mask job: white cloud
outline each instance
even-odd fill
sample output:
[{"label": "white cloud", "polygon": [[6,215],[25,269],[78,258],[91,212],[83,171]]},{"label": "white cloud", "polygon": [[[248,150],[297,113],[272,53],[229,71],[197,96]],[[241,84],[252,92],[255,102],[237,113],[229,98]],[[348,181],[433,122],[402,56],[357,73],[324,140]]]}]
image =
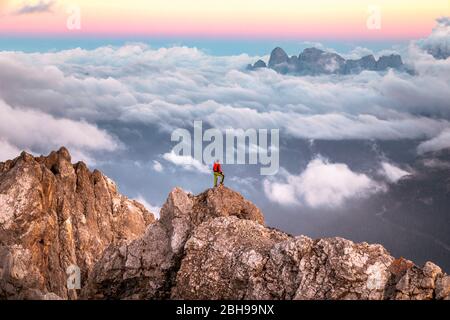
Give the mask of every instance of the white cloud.
[{"label": "white cloud", "polygon": [[133,200],[135,200],[143,205],[149,211],[154,214],[155,218],[159,219],[160,217],[160,213],[161,207],[151,205],[141,194],[137,194],[139,195]]},{"label": "white cloud", "polygon": [[56,118],[40,111],[27,109],[13,108],[0,100],[0,135],[2,138],[2,151],[10,156],[14,151],[21,150],[29,150],[32,152],[46,152],[57,149],[61,146],[66,146],[71,150],[74,160],[83,160],[92,164],[92,158],[88,156],[91,151],[101,150],[106,151],[115,151],[119,146],[118,142],[110,135],[96,126],[83,121],[77,121],[61,118]]},{"label": "white cloud", "polygon": [[379,173],[386,177],[389,182],[394,183],[395,183],[403,177],[411,174],[407,171],[402,169],[388,162],[382,162],[381,165],[381,169],[380,167]]},{"label": "white cloud", "polygon": [[450,129],[445,129],[447,130],[443,130],[440,134],[433,138],[424,142],[423,142],[418,146],[417,151],[419,154],[423,154],[427,152],[438,151],[443,149],[450,148]]},{"label": "white cloud", "polygon": [[418,42],[420,46],[426,50],[435,57],[439,59],[447,59],[450,55],[450,17],[443,17],[436,19],[437,23],[436,27],[432,31],[432,32],[427,38],[423,39]]},{"label": "white cloud", "polygon": [[309,163],[304,171],[298,176],[288,174],[284,182],[264,180],[264,191],[269,200],[285,205],[303,204],[313,208],[326,207],[330,208],[342,206],[346,200],[354,198],[363,198],[380,191],[384,190],[384,186],[376,182],[366,175],[361,173],[354,173],[346,164],[338,163],[332,163],[320,158],[316,158]]},{"label": "white cloud", "polygon": [[4,161],[15,158],[16,157],[20,154],[21,150],[14,146],[9,143],[4,138],[0,139],[0,161]]},{"label": "white cloud", "polygon": [[159,161],[155,160],[153,160],[153,164],[152,166],[153,170],[155,170],[157,172],[162,172],[164,169],[162,165]]},{"label": "white cloud", "polygon": [[295,188],[292,184],[288,182],[289,183],[272,182],[266,179],[263,183],[264,191],[267,197],[270,201],[278,203],[284,205],[294,205],[299,204],[299,200],[298,200]]},{"label": "white cloud", "polygon": [[198,172],[206,174],[210,173],[211,171],[207,166],[203,164],[199,161],[190,156],[184,156],[176,155],[173,150],[169,153],[167,153],[163,154],[163,158],[177,166],[179,166],[184,169],[190,171]]},{"label": "white cloud", "polygon": [[433,168],[446,169],[450,169],[450,162],[441,160],[437,158],[432,158],[430,159],[425,159],[424,158],[423,163],[426,167]]}]

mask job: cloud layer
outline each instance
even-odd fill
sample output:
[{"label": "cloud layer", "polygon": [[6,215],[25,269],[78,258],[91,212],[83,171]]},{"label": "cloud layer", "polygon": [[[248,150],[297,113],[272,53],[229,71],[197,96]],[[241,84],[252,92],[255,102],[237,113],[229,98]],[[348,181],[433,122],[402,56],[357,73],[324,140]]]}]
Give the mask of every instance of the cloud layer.
[{"label": "cloud layer", "polygon": [[419,154],[423,154],[427,152],[437,151],[443,149],[450,148],[450,129],[443,130],[440,134],[435,137],[431,139],[421,143],[418,147],[417,150]]},{"label": "cloud layer", "polygon": [[119,143],[111,135],[95,126],[84,121],[76,121],[68,119],[55,117],[37,110],[13,108],[4,102],[0,100],[0,138],[0,161],[12,158],[18,156],[19,150],[40,151],[38,150],[56,149],[64,145],[71,149],[75,159],[92,163],[92,159],[89,156],[89,152],[94,150],[113,151],[119,147]]},{"label": "cloud layer", "polygon": [[450,17],[442,17],[437,20],[437,26],[433,30],[430,36],[420,41],[419,42],[421,46],[436,58],[441,59],[447,59],[450,55]]},{"label": "cloud layer", "polygon": [[264,181],[264,191],[269,200],[285,205],[291,205],[302,204],[314,208],[333,208],[340,207],[347,199],[364,198],[374,193],[384,189],[383,185],[376,182],[365,174],[353,172],[347,165],[340,163],[331,163],[321,158],[316,158],[309,163],[304,171],[299,176],[287,174],[284,182],[279,182],[267,180]]},{"label": "cloud layer", "polygon": [[155,124],[167,130],[191,125],[194,119],[202,120],[212,126],[243,128],[280,128],[284,134],[299,138],[316,139],[431,139],[449,127],[450,75],[442,70],[450,69],[450,60],[437,60],[413,47],[410,51],[419,74],[414,76],[403,73],[389,72],[385,74],[366,72],[351,76],[294,77],[278,74],[268,69],[246,73],[245,65],[256,58],[245,55],[221,57],[208,55],[194,48],[179,47],[155,49],[142,44],[131,44],[120,48],[104,47],[89,51],[77,49],[51,53],[26,54],[17,52],[0,52],[0,83],[0,95],[10,106],[34,109],[59,117],[69,118],[77,121],[83,119],[91,123],[101,121],[118,120],[128,124],[136,123]]}]

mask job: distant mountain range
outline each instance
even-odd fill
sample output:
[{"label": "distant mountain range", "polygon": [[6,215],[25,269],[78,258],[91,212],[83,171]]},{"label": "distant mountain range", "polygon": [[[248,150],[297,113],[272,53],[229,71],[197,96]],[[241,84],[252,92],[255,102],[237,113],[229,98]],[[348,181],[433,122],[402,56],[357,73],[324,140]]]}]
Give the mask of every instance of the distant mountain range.
[{"label": "distant mountain range", "polygon": [[289,57],[285,51],[281,48],[277,46],[271,53],[268,64],[261,60],[256,61],[253,65],[249,64],[247,67],[248,70],[253,70],[261,68],[270,68],[282,74],[313,75],[332,74],[356,74],[365,70],[378,71],[385,71],[391,68],[402,71],[410,72],[403,63],[400,55],[396,54],[381,56],[377,61],[373,55],[368,55],[358,59],[345,59],[338,54],[332,52],[328,52],[315,48],[306,48],[297,56],[293,56]]}]

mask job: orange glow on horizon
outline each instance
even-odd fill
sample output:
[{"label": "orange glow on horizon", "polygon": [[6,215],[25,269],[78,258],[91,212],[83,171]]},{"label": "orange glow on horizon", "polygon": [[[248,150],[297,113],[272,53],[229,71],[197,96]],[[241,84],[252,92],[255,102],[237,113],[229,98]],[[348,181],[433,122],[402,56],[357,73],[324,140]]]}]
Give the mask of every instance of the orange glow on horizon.
[{"label": "orange glow on horizon", "polygon": [[268,1],[247,0],[244,7],[241,1],[234,0],[220,1],[193,0],[189,2],[182,0],[163,1],[159,0],[129,0],[125,3],[113,3],[103,0],[79,0],[81,30],[68,30],[66,25],[69,14],[66,9],[72,2],[68,0],[60,0],[47,11],[24,14],[16,14],[23,2],[16,0],[9,0],[0,6],[0,34],[68,34],[121,36],[125,35],[154,36],[227,37],[327,39],[387,39],[416,38],[426,36],[434,26],[436,17],[449,15],[449,0],[437,0],[427,4],[423,0],[393,1],[379,0],[381,30],[369,30],[365,24],[370,15],[368,9],[372,1],[360,0],[344,0],[340,1],[316,0],[313,4],[309,2],[288,0]]}]

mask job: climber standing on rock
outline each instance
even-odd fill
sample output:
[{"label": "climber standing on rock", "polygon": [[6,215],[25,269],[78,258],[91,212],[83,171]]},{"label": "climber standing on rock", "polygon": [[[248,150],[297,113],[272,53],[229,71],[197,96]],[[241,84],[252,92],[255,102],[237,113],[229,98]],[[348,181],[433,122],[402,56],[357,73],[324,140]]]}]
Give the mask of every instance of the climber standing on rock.
[{"label": "climber standing on rock", "polygon": [[223,173],[221,167],[219,159],[214,162],[213,168],[214,178],[214,187],[218,187],[217,186],[218,177],[221,177],[221,181],[220,184],[223,185],[224,179],[225,177]]}]

